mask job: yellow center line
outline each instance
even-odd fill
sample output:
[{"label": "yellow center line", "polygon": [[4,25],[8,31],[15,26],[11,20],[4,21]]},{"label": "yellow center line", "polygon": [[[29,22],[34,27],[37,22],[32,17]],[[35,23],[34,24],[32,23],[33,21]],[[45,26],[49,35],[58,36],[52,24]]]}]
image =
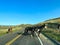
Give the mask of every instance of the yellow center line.
[{"label": "yellow center line", "polygon": [[13,39],[5,44],[6,45],[10,45],[22,35],[19,35],[17,36]]}]

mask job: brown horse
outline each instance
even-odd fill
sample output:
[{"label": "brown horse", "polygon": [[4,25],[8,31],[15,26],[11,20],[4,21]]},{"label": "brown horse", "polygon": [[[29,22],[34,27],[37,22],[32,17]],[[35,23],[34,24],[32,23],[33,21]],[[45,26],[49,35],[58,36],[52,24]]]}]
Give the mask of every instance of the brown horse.
[{"label": "brown horse", "polygon": [[12,27],[9,27],[8,29],[8,33],[12,32]]}]

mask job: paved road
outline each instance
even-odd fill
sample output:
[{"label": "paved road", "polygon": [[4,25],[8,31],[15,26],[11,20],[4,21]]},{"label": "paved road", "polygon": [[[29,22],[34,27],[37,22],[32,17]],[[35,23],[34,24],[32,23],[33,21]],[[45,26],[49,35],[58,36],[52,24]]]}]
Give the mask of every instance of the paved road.
[{"label": "paved road", "polygon": [[44,45],[57,45],[54,43],[42,34],[40,34],[40,38],[43,44]]},{"label": "paved road", "polygon": [[23,31],[20,31],[22,30],[15,32],[14,33],[10,33],[0,37],[0,45],[4,45],[8,42],[14,38]]},{"label": "paved road", "polygon": [[[41,45],[41,43],[37,37],[36,34],[34,37],[30,35],[22,35],[12,43],[10,44],[13,45]],[[20,30],[20,31],[10,34],[5,35],[1,37],[0,38],[0,45],[4,45],[8,42],[15,38],[16,36],[21,35],[19,34],[23,31]],[[43,44],[44,45],[56,45],[48,39],[46,38],[42,35],[40,35],[40,38]]]},{"label": "paved road", "polygon": [[[40,45],[40,43],[37,37],[36,36],[34,37],[30,35],[23,35],[20,37],[10,45]],[[1,37],[0,38],[0,45],[6,45],[6,43],[7,43],[19,35],[21,34],[19,33],[23,31],[17,31],[19,32],[10,33],[5,35]]]},{"label": "paved road", "polygon": [[25,35],[27,36],[23,35],[19,38],[12,44],[10,45],[40,45],[40,43],[36,36],[34,37],[30,35]]}]

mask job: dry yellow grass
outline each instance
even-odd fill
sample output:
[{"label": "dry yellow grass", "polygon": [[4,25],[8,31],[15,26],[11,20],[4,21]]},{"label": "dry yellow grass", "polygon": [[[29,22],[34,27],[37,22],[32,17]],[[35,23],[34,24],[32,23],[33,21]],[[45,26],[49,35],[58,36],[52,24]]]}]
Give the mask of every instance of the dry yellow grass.
[{"label": "dry yellow grass", "polygon": [[[0,32],[0,36],[7,34],[8,30],[9,29],[1,29]],[[22,29],[22,27],[15,27],[17,28],[13,28],[12,31],[15,32]]]}]

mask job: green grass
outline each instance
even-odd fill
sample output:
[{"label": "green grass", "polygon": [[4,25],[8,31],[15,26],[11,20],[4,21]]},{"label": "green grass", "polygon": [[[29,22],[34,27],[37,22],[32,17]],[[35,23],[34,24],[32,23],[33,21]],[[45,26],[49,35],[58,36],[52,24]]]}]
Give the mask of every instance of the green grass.
[{"label": "green grass", "polygon": [[0,36],[7,34],[5,33],[0,33]]},{"label": "green grass", "polygon": [[7,29],[1,29],[0,32],[0,36],[5,35],[7,31]]},{"label": "green grass", "polygon": [[55,35],[51,33],[44,33],[47,35],[56,40],[60,42],[60,36]]},{"label": "green grass", "polygon": [[46,29],[48,30],[43,30],[42,32],[52,38],[58,41],[59,43],[60,41],[60,34],[57,30],[56,32],[54,29],[49,30],[51,29]]}]

